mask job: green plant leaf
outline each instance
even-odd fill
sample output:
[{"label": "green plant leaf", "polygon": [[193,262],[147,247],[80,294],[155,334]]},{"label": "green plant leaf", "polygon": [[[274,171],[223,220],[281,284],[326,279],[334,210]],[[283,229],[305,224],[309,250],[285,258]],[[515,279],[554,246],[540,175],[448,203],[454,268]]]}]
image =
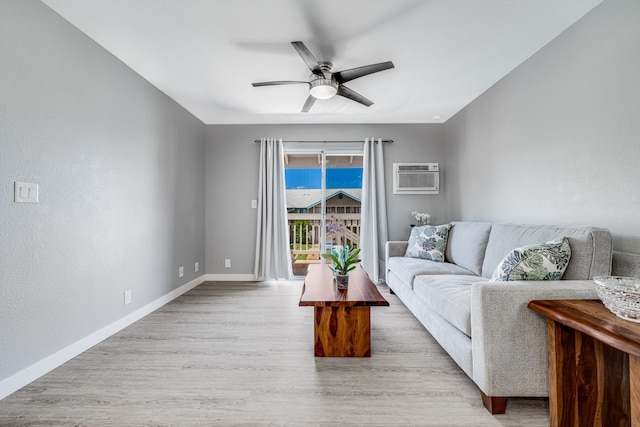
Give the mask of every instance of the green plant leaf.
[{"label": "green plant leaf", "polygon": [[336,264],[340,264],[341,263],[339,259],[334,255],[330,253],[325,253],[320,255],[324,258],[327,258],[331,260]]},{"label": "green plant leaf", "polygon": [[362,261],[357,257],[360,252],[360,249],[357,249],[347,256],[348,252],[348,249],[346,249],[339,254],[341,256],[336,256],[336,254],[331,253],[327,253],[321,254],[321,258],[330,259],[334,264],[330,267],[333,272],[337,274],[345,274],[355,269],[355,264],[356,264]]},{"label": "green plant leaf", "polygon": [[360,249],[358,249],[352,253],[347,259],[345,263],[347,266],[350,265],[358,263],[362,261],[358,258],[356,257],[359,255],[360,251]]}]

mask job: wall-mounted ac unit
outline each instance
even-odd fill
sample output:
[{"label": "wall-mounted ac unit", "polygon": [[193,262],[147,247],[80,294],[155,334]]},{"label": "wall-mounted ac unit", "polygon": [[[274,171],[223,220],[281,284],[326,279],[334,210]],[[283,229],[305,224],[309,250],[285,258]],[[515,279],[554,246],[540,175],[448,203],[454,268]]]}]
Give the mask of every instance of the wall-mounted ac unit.
[{"label": "wall-mounted ac unit", "polygon": [[393,166],[394,173],[393,178],[393,194],[439,194],[439,163],[394,163]]}]

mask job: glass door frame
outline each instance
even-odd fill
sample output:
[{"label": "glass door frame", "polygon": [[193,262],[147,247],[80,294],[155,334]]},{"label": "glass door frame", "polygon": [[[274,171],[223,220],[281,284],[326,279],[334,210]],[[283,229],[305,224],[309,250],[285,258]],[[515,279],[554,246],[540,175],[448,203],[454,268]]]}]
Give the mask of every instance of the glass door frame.
[{"label": "glass door frame", "polygon": [[326,253],[326,197],[327,193],[326,184],[326,161],[327,157],[336,156],[363,156],[364,152],[364,143],[302,143],[288,142],[284,144],[284,154],[313,154],[321,156],[321,162],[320,166],[321,170],[321,219],[320,242],[320,253]]}]

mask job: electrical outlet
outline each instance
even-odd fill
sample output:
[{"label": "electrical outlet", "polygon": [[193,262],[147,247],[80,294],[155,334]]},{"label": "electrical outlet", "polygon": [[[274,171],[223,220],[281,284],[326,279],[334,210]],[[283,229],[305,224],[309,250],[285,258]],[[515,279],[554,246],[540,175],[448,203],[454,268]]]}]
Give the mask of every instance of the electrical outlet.
[{"label": "electrical outlet", "polygon": [[194,270],[195,272],[199,272],[199,262],[195,262],[194,266]]},{"label": "electrical outlet", "polygon": [[132,291],[130,290],[128,290],[124,292],[124,304],[125,306],[131,303],[132,301]]},{"label": "electrical outlet", "polygon": [[182,266],[180,267],[179,268],[179,276],[180,278],[184,276],[184,267]]},{"label": "electrical outlet", "polygon": [[225,259],[225,268],[231,268],[231,260],[229,259]]}]

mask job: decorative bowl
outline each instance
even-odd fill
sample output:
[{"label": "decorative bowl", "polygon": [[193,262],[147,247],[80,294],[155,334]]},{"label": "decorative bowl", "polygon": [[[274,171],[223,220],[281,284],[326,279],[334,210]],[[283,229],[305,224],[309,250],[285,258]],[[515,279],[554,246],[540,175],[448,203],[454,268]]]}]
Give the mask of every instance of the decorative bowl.
[{"label": "decorative bowl", "polygon": [[640,279],[631,277],[611,276],[598,276],[593,278],[596,285],[596,291],[600,299],[607,308],[618,317],[627,320],[640,323]]}]

